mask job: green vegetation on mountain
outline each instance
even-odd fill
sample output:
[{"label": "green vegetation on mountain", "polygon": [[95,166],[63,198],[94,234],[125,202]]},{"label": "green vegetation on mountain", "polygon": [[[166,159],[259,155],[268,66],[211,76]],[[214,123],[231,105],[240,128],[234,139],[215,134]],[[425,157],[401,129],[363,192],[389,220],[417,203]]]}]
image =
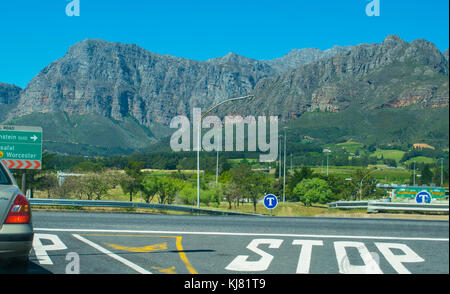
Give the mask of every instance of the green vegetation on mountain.
[{"label": "green vegetation on mountain", "polygon": [[12,125],[39,126],[43,127],[43,148],[51,152],[65,153],[69,154],[90,156],[103,155],[129,154],[136,150],[150,145],[157,142],[150,130],[136,122],[135,119],[128,117],[121,121],[109,119],[99,115],[92,114],[82,115],[57,112],[55,113],[35,113],[19,117],[8,121],[7,123]]}]

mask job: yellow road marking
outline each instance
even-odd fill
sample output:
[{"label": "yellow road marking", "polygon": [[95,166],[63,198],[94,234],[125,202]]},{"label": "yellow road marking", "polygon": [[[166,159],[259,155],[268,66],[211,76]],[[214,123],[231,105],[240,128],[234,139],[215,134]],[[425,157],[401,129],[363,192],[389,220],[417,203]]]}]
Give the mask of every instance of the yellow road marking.
[{"label": "yellow road marking", "polygon": [[173,267],[171,267],[166,269],[159,267],[152,267],[152,268],[157,270],[163,273],[170,274],[176,274],[175,267],[174,265]]},{"label": "yellow road marking", "polygon": [[118,250],[122,250],[130,252],[143,253],[147,253],[156,251],[161,250],[168,250],[167,243],[166,241],[165,243],[152,245],[141,247],[132,247],[124,246],[108,243],[103,243],[110,247]]},{"label": "yellow road marking", "polygon": [[184,251],[181,243],[182,237],[180,236],[176,236],[176,244],[179,255],[181,259],[190,273],[193,274],[198,274],[198,273],[193,267],[189,261]]},{"label": "yellow road marking", "polygon": [[[102,234],[84,234],[82,235],[89,236],[94,236],[115,237],[149,237],[170,238],[176,238],[176,247],[179,255],[187,270],[192,274],[198,274],[198,273],[193,267],[186,255],[182,246],[182,236],[163,236],[141,235],[124,235]],[[130,247],[128,248],[132,248],[134,247]],[[135,247],[133,248],[137,248],[139,247]]]}]

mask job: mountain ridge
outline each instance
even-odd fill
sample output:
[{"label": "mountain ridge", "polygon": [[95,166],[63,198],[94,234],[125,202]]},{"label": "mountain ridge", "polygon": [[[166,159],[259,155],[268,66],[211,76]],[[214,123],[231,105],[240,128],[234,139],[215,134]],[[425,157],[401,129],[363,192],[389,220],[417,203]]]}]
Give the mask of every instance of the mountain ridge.
[{"label": "mountain ridge", "polygon": [[[105,119],[119,122],[131,119],[139,125],[151,130],[147,138],[137,145],[125,142],[126,148],[137,148],[169,133],[167,127],[171,119],[177,115],[186,115],[190,118],[193,107],[206,108],[227,98],[250,94],[257,96],[249,102],[238,102],[223,106],[214,113],[222,116],[227,114],[256,115],[279,115],[282,120],[296,119],[309,112],[334,112],[358,110],[369,111],[377,109],[406,107],[416,105],[425,109],[448,107],[448,50],[440,52],[433,43],[420,39],[408,43],[396,35],[389,35],[381,43],[365,44],[342,47],[338,46],[325,50],[310,48],[292,50],[282,57],[267,61],[253,59],[231,52],[221,57],[200,61],[153,53],[136,45],[92,39],[86,39],[71,46],[65,55],[46,66],[24,89],[8,87],[9,98],[5,99],[0,94],[0,120],[5,121],[6,110],[9,116],[5,123],[27,121],[25,117],[38,113],[46,114],[65,113],[72,117],[89,115],[95,121]],[[117,128],[114,132],[123,132],[123,125],[115,124]],[[66,132],[71,132],[68,124]],[[78,137],[70,139],[81,141]]]}]

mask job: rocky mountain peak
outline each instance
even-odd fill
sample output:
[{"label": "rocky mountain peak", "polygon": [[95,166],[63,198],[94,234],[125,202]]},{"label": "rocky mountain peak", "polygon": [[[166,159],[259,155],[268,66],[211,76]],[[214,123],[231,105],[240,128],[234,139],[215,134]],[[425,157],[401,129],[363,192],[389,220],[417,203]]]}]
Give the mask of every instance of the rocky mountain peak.
[{"label": "rocky mountain peak", "polygon": [[225,64],[225,63],[229,64],[242,65],[246,65],[254,63],[260,63],[258,62],[260,61],[253,59],[237,54],[233,52],[230,52],[224,56],[216,58],[210,59],[206,62],[218,64]]},{"label": "rocky mountain peak", "polygon": [[338,53],[350,50],[351,47],[334,46],[333,48],[328,49],[324,51],[316,48],[294,49],[287,53],[285,56],[271,60],[265,62],[272,67],[280,74],[297,68],[301,66],[313,63],[317,61],[331,57]]},{"label": "rocky mountain peak", "polygon": [[382,44],[383,46],[387,46],[394,47],[400,45],[405,45],[408,43],[402,39],[397,35],[389,35],[383,40]]}]

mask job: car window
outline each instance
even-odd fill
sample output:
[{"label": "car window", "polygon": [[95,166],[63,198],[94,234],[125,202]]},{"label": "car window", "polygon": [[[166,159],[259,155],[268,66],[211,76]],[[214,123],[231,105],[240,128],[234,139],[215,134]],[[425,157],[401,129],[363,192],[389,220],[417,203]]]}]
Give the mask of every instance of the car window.
[{"label": "car window", "polygon": [[0,185],[10,185],[12,184],[10,179],[6,171],[3,167],[4,166],[0,165]]}]

